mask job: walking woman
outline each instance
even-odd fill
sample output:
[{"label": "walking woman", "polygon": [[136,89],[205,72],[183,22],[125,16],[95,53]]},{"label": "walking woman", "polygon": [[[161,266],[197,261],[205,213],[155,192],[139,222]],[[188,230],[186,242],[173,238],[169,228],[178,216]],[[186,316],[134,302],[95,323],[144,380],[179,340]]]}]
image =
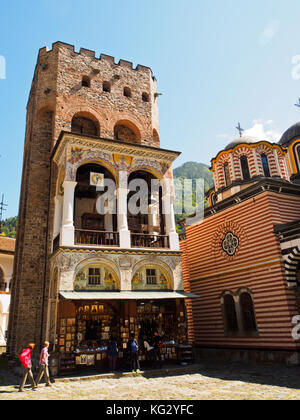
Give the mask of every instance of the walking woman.
[{"label": "walking woman", "polygon": [[39,383],[43,376],[45,377],[46,386],[52,386],[50,381],[48,364],[49,352],[48,354],[49,342],[45,340],[44,345],[44,346],[41,352],[40,357],[40,368],[37,380],[36,381],[36,385],[37,387]]},{"label": "walking woman", "polygon": [[19,388],[19,392],[24,392],[24,387],[26,383],[27,379],[27,377],[29,377],[31,384],[32,389],[35,390],[37,387],[33,377],[32,370],[32,364],[31,360],[32,352],[35,347],[35,343],[29,343],[28,347],[22,351],[21,355],[20,356],[20,360],[22,364],[23,370],[23,375],[21,383]]}]

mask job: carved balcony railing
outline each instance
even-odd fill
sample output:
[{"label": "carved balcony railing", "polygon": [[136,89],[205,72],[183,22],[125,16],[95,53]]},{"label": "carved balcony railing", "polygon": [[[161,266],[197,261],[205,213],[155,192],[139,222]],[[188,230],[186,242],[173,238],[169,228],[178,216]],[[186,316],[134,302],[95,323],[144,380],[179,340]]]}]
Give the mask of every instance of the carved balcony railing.
[{"label": "carved balcony railing", "polygon": [[169,248],[169,236],[165,235],[147,234],[135,233],[131,233],[131,246],[134,248]]},{"label": "carved balcony railing", "polygon": [[75,232],[75,245],[87,245],[98,246],[119,247],[119,233],[110,231],[100,231],[80,230],[76,229]]}]

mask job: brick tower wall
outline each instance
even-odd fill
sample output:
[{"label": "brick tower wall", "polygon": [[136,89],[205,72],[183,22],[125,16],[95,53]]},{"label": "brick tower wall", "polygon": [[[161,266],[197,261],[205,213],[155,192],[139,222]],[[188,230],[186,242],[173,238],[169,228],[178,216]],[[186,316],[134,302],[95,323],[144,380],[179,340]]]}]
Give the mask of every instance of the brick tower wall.
[{"label": "brick tower wall", "polygon": [[[57,177],[55,165],[50,166],[50,157],[61,130],[70,131],[74,115],[96,121],[100,128],[100,137],[114,139],[116,124],[127,127],[134,131],[140,144],[156,147],[160,147],[159,138],[158,107],[156,94],[156,81],[152,74],[151,69],[140,65],[134,70],[131,63],[123,60],[116,64],[113,57],[102,55],[97,59],[94,52],[83,49],[76,53],[73,46],[59,42],[52,45],[50,52],[46,47],[40,50],[28,102],[21,190],[19,208],[19,219],[14,266],[14,278],[12,291],[7,350],[11,356],[18,354],[23,346],[33,340],[38,346],[45,338],[47,309],[46,304],[49,293],[49,258],[51,251],[55,188]],[[90,87],[82,86],[82,79],[85,75],[90,81]],[[111,92],[103,92],[103,82],[109,82]],[[131,98],[127,97],[123,94],[125,86],[131,90]]]}]

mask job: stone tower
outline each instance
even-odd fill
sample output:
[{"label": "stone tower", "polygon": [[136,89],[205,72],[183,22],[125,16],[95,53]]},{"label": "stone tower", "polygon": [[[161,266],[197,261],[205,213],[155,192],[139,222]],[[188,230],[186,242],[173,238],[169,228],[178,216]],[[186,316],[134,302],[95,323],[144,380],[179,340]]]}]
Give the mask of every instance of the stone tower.
[{"label": "stone tower", "polygon": [[[131,62],[121,60],[116,64],[113,57],[103,55],[96,57],[94,51],[82,49],[77,53],[72,45],[56,42],[50,49],[42,48],[39,53],[28,103],[21,192],[19,210],[19,226],[17,236],[12,297],[8,336],[8,353],[15,356],[29,340],[39,344],[46,338],[55,340],[55,332],[59,292],[73,289],[75,266],[83,260],[80,253],[98,252],[110,254],[112,247],[120,253],[117,259],[107,263],[118,272],[121,290],[130,290],[133,273],[130,264],[137,264],[136,255],[142,248],[145,256],[152,251],[152,261],[171,277],[172,290],[183,290],[180,268],[180,259],[178,239],[175,229],[173,209],[158,221],[157,214],[165,204],[153,210],[151,217],[142,223],[127,217],[126,198],[129,176],[134,177],[136,173],[145,177],[145,170],[152,177],[172,181],[172,163],[179,153],[160,149],[160,145],[156,80],[150,68],[139,65],[134,69]],[[98,220],[90,203],[94,195],[80,187],[89,173],[99,171],[106,177],[114,178],[117,184],[118,214],[114,217]],[[67,250],[77,251],[75,261],[68,259]],[[132,261],[121,256],[124,249],[132,254]],[[87,228],[90,223],[99,223],[98,231],[93,224],[93,234]],[[122,263],[127,274],[123,276]],[[170,191],[166,194],[171,197]]]}]

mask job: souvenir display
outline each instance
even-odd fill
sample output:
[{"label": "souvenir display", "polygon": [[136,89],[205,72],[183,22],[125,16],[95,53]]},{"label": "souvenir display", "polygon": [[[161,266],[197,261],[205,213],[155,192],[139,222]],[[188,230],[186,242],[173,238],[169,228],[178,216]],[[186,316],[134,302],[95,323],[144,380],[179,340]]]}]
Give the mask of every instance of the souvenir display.
[{"label": "souvenir display", "polygon": [[127,346],[132,333],[139,342],[139,359],[142,365],[147,362],[147,351],[143,344],[144,339],[152,340],[156,331],[162,337],[161,360],[166,363],[185,362],[193,360],[192,346],[187,344],[187,325],[183,310],[178,311],[174,302],[164,302],[162,305],[157,302],[148,302],[137,304],[135,313],[118,318],[117,305],[109,304],[100,305],[98,302],[84,303],[76,308],[76,318],[66,317],[59,320],[58,327],[58,342],[60,355],[60,370],[63,372],[75,369],[91,369],[108,370],[108,355],[107,348],[111,335],[118,340],[118,356],[120,367],[125,366],[128,361],[127,354]]}]

